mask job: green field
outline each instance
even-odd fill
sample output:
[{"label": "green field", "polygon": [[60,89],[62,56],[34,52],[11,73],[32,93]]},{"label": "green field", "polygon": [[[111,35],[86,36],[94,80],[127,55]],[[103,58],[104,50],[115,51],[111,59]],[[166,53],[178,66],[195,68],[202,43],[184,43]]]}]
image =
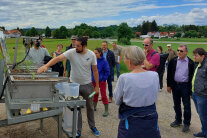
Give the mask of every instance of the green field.
[{"label": "green field", "polygon": [[[45,45],[51,56],[52,52],[56,51],[57,47],[57,45],[61,43],[64,46],[63,51],[64,51],[66,46],[70,45],[71,41],[70,39],[43,39],[43,45]],[[14,48],[16,44],[16,39],[12,38],[14,39],[6,39],[6,41],[10,57],[10,63],[12,63],[15,49]],[[18,50],[17,61],[19,61],[23,59],[25,55],[25,49],[22,42],[22,39],[19,39]],[[207,52],[207,45],[201,44],[188,44],[189,48],[189,57],[193,59],[193,55],[192,51],[196,48],[201,47],[205,49]],[[97,47],[101,47],[101,44],[103,40],[89,40],[88,43],[88,49],[92,50],[92,51]],[[157,50],[157,46],[159,46],[159,45],[163,47],[164,51],[167,49],[166,43],[154,43],[154,49]],[[121,73],[127,72],[128,71],[127,68],[123,62],[122,60],[121,65]],[[142,43],[143,42],[132,42],[131,46],[132,45],[136,45],[142,48],[143,48]],[[176,51],[179,45],[180,44],[172,43],[171,43],[173,49]],[[186,42],[198,42],[193,40],[195,39],[187,39]],[[201,42],[207,42],[207,39],[201,39],[197,39]],[[109,44],[109,48],[113,47],[111,46],[113,45]],[[2,55],[0,55],[0,58],[2,58]],[[165,40],[168,41],[170,40]],[[183,40],[185,40],[184,38]]]}]

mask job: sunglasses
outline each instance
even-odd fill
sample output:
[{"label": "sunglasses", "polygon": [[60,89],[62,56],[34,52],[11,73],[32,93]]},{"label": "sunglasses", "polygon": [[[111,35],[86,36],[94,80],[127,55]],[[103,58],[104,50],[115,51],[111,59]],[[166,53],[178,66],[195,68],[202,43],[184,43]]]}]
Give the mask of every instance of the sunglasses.
[{"label": "sunglasses", "polygon": [[179,52],[183,53],[185,51],[181,50],[178,49],[177,52]]},{"label": "sunglasses", "polygon": [[143,44],[143,46],[150,46],[152,44]]}]

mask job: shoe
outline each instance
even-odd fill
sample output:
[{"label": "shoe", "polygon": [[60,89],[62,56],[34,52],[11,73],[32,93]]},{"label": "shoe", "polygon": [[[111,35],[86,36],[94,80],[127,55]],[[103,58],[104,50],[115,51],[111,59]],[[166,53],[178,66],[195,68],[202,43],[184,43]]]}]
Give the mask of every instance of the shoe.
[{"label": "shoe", "polygon": [[107,117],[109,115],[108,110],[108,104],[106,104],[105,106],[104,104],[105,110],[105,111],[102,116],[105,117]]},{"label": "shoe", "polygon": [[192,135],[196,136],[194,137],[206,137],[206,135],[204,133],[200,132]]},{"label": "shoe", "polygon": [[184,125],[182,131],[183,132],[188,132],[189,130],[189,125]]},{"label": "shoe", "polygon": [[81,132],[79,131],[77,131],[77,134],[76,138],[80,138],[81,134]]},{"label": "shoe", "polygon": [[169,125],[172,127],[177,127],[181,125],[181,123],[180,123],[176,120]]},{"label": "shoe", "polygon": [[95,136],[100,136],[100,134],[96,127],[92,127],[94,128],[91,128],[92,132]]},{"label": "shoe", "polygon": [[108,102],[111,103],[112,103],[112,97],[109,97],[109,98]]}]

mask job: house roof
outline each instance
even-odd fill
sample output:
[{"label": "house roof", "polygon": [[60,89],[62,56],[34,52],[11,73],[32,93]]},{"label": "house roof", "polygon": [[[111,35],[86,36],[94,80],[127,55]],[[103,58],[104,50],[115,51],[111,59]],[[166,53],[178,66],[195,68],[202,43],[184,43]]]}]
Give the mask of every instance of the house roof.
[{"label": "house roof", "polygon": [[13,34],[18,33],[20,36],[21,34],[22,33],[18,30],[9,30],[9,33]]},{"label": "house roof", "polygon": [[160,35],[163,36],[167,36],[169,34],[166,32],[160,32]]},{"label": "house roof", "polygon": [[141,35],[141,32],[135,32],[136,35]]},{"label": "house roof", "polygon": [[169,36],[173,36],[177,33],[175,31],[171,31],[170,33],[169,31]]},{"label": "house roof", "polygon": [[7,30],[9,31],[6,30],[2,32],[7,35],[9,34],[13,34],[18,33],[20,36],[21,34],[22,33],[18,30]]},{"label": "house roof", "polygon": [[7,31],[3,31],[4,34],[9,34],[9,32]]}]

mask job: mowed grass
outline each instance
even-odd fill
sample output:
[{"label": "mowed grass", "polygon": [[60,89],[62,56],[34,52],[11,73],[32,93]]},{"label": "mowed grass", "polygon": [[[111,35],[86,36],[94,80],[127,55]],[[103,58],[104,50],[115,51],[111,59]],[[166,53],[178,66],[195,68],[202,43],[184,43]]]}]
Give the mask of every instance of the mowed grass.
[{"label": "mowed grass", "polygon": [[[51,56],[53,52],[57,50],[57,45],[59,44],[63,44],[64,47],[63,50],[64,53],[66,46],[68,46],[71,44],[71,40],[69,39],[43,39],[43,43],[41,44],[45,45],[45,46],[50,54]],[[12,39],[6,39],[6,42],[8,50],[10,57],[10,63],[14,62],[13,61],[14,54],[15,50],[16,40],[15,38],[10,38]],[[22,60],[24,58],[25,54],[25,48],[23,45],[22,39],[20,38],[18,42],[18,49],[17,58],[17,62]],[[207,45],[203,44],[188,44],[189,48],[189,52],[188,53],[189,57],[193,59],[193,50],[196,48],[201,47],[205,49],[207,52]],[[101,44],[103,40],[88,40],[88,49],[93,50],[98,47],[101,47]],[[157,50],[157,46],[159,46],[159,45],[163,47],[163,51],[165,51],[167,48],[167,44],[163,43],[154,43],[154,49]],[[120,66],[121,70],[121,74],[127,72],[128,72],[128,70],[122,59],[122,61]],[[142,43],[143,42],[132,42],[131,45],[135,45],[140,47],[143,48]],[[179,44],[172,43],[172,48],[176,51],[179,45]],[[111,46],[113,45],[109,44],[109,49],[113,47]],[[0,60],[2,57],[2,55],[0,55]],[[187,41],[185,42],[189,42],[191,41]],[[115,72],[116,74],[116,71]]]}]

